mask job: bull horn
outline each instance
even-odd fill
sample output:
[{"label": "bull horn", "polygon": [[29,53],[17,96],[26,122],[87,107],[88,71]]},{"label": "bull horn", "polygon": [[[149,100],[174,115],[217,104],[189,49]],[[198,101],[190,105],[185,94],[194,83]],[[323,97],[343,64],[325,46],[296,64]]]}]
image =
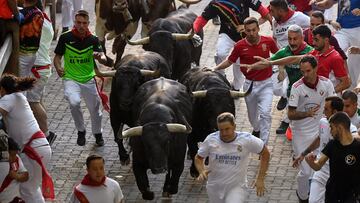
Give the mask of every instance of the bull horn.
[{"label": "bull horn", "polygon": [[193,28],[190,33],[183,34],[179,33],[172,33],[172,36],[175,41],[182,41],[191,39],[194,35],[195,34]]},{"label": "bull horn", "polygon": [[207,92],[207,90],[199,90],[201,91],[196,91],[192,92],[192,96],[195,98],[202,98],[206,96]]},{"label": "bull horn", "polygon": [[157,71],[147,70],[142,70],[144,69],[140,70],[141,74],[144,76],[154,76],[156,72]]},{"label": "bull horn", "polygon": [[248,95],[252,92],[253,84],[253,82],[251,82],[251,84],[247,91],[246,92],[234,91],[230,90],[230,94],[232,98],[235,98],[244,97]]},{"label": "bull horn", "polygon": [[135,136],[141,136],[142,134],[143,128],[142,126],[138,126],[136,127],[130,128],[122,132],[122,136],[123,138]]},{"label": "bull horn", "polygon": [[200,2],[202,0],[191,0],[193,1],[189,0],[178,0],[185,4],[195,4]]},{"label": "bull horn", "polygon": [[186,126],[182,124],[174,123],[169,123],[171,124],[166,124],[168,131],[172,133],[188,133],[188,130]]},{"label": "bull horn", "polygon": [[137,40],[130,40],[126,38],[127,43],[130,45],[141,45],[148,44],[150,42],[150,38],[148,37],[144,37],[144,38]]}]

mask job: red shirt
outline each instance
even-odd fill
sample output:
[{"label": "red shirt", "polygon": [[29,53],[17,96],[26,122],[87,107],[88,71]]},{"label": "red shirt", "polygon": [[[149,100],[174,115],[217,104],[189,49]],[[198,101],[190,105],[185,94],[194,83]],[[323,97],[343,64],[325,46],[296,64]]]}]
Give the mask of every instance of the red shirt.
[{"label": "red shirt", "polygon": [[331,71],[333,71],[336,78],[339,78],[344,77],[348,75],[344,65],[344,61],[339,53],[332,46],[324,53],[319,53],[319,51],[315,50],[314,50],[309,53],[310,54],[316,57],[318,61],[318,70],[317,72],[319,76],[322,76],[328,78]]},{"label": "red shirt", "polygon": [[[270,52],[275,53],[279,50],[276,43],[272,37],[260,36],[260,40],[258,44],[254,45],[250,44],[246,39],[246,38],[241,40],[236,43],[228,59],[230,62],[235,63],[239,57],[240,59],[240,63],[245,64],[252,64],[258,61],[252,57],[256,56],[260,56],[264,58],[270,58]],[[241,70],[245,76],[247,80],[261,81],[271,77],[272,73],[272,67],[270,66],[266,68],[261,70],[254,70],[247,72],[247,68],[241,67]]]},{"label": "red shirt", "polygon": [[11,10],[8,5],[7,0],[0,0],[0,19],[11,19],[13,16],[13,14]]}]

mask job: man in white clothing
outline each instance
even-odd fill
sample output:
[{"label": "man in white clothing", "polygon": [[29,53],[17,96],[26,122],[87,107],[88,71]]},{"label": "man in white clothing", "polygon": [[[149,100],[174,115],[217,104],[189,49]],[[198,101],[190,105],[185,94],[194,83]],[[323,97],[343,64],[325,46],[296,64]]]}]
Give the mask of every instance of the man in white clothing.
[{"label": "man in white clothing", "polygon": [[87,171],[88,174],[84,177],[80,184],[75,187],[70,200],[71,203],[82,203],[86,202],[91,203],[124,203],[123,199],[124,197],[121,189],[118,183],[114,180],[110,178],[105,176],[104,161],[103,157],[95,154],[89,156],[86,161]]},{"label": "man in white clothing", "polygon": [[61,9],[62,15],[62,32],[65,32],[72,28],[74,24],[75,16],[76,12],[82,9],[83,5],[82,0],[63,0],[62,3],[62,11]]},{"label": "man in white clothing", "polygon": [[344,92],[343,91],[342,98],[344,101],[344,113],[345,111],[348,115],[350,119],[352,124],[355,125],[359,130],[360,126],[360,118],[358,114],[358,110],[357,106],[358,102],[358,97],[356,93],[350,90],[348,90]]},{"label": "man in white clothing", "polygon": [[[195,165],[200,174],[197,180],[204,180],[208,179],[207,184],[207,191],[210,203],[228,203],[237,202],[243,203],[246,199],[247,191],[247,172],[249,157],[249,153],[256,153],[260,155],[260,166],[255,184],[257,193],[258,196],[262,196],[265,190],[264,181],[269,162],[270,155],[268,150],[263,141],[249,133],[241,132],[236,132],[235,117],[230,113],[226,112],[219,115],[217,119],[218,131],[209,135],[199,147],[198,153],[195,157]],[[209,157],[209,164],[208,168],[205,168],[204,161],[205,157]]]}]

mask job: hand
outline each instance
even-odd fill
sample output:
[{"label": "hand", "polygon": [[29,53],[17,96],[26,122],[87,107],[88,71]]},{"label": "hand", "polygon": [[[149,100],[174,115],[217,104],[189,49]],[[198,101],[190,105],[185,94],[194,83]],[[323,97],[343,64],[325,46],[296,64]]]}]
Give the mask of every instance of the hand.
[{"label": "hand", "polygon": [[317,106],[310,108],[311,109],[307,112],[308,116],[309,117],[313,117],[317,115],[317,111],[320,109],[320,105],[317,105]]},{"label": "hand", "polygon": [[95,52],[93,53],[94,59],[95,59],[99,61],[99,62],[102,61],[106,61],[106,57],[104,56],[102,52]]},{"label": "hand", "polygon": [[305,158],[305,160],[309,163],[314,163],[316,159],[316,157],[313,153],[309,153]]},{"label": "hand", "polygon": [[199,181],[203,181],[207,180],[208,176],[208,174],[211,172],[209,171],[205,169],[205,170],[202,171],[199,175],[196,180]]},{"label": "hand", "polygon": [[64,75],[64,69],[62,68],[58,69],[56,69],[56,71],[59,77],[62,78]]},{"label": "hand", "polygon": [[286,77],[285,73],[284,66],[279,66],[279,73],[277,78],[279,82],[283,81]]},{"label": "hand", "polygon": [[360,47],[351,46],[348,50],[348,53],[351,54],[360,54]]},{"label": "hand", "polygon": [[254,56],[254,60],[255,59],[259,61],[257,62],[259,65],[263,65],[270,66],[272,65],[270,60],[267,59],[259,56]]},{"label": "hand", "polygon": [[9,172],[9,176],[14,179],[17,180],[17,176],[18,176],[16,171],[14,170],[10,170]]},{"label": "hand", "polygon": [[259,176],[253,184],[253,188],[256,187],[256,191],[257,195],[258,196],[260,197],[264,195],[266,189],[265,187],[264,178],[259,178]]},{"label": "hand", "polygon": [[351,13],[356,16],[360,16],[360,9],[358,8],[356,8],[352,10]]},{"label": "hand", "polygon": [[331,24],[332,26],[335,30],[340,30],[342,28],[340,24],[341,23],[336,22],[338,21],[331,20],[330,22],[330,26]]},{"label": "hand", "polygon": [[293,162],[292,167],[297,168],[299,167],[301,162],[303,161],[305,157],[302,155],[298,156],[300,157],[295,158],[295,160]]}]

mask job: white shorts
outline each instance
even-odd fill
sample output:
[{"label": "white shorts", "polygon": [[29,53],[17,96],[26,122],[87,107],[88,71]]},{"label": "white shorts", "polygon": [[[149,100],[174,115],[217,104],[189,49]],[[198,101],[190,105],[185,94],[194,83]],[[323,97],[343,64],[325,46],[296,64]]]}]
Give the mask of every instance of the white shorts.
[{"label": "white shorts", "polygon": [[51,75],[51,67],[47,68],[49,69],[45,69],[37,70],[37,71],[39,74],[40,78],[37,78],[37,80],[34,86],[34,87],[27,91],[27,94],[26,94],[28,102],[40,102],[42,98],[45,89],[45,85],[49,82],[48,81]]}]

